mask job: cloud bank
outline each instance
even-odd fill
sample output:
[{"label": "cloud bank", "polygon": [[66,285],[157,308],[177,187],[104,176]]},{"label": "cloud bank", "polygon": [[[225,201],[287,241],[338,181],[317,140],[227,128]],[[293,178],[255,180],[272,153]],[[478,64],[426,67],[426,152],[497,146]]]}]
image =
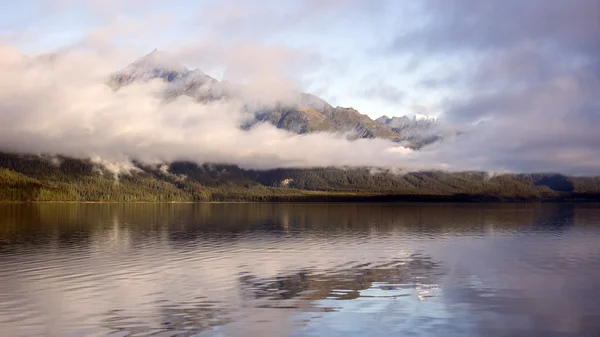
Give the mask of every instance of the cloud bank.
[{"label": "cloud bank", "polygon": [[462,123],[481,123],[472,134],[459,140],[451,150],[454,155],[469,158],[481,158],[484,167],[517,171],[558,171],[577,174],[600,174],[600,85],[600,3],[596,0],[585,0],[573,2],[536,0],[524,1],[429,0],[422,3],[421,16],[426,23],[419,29],[398,35],[388,50],[395,54],[416,53],[419,57],[464,58],[460,69],[440,80],[434,81],[442,87],[462,86],[443,101],[443,117],[447,122]]},{"label": "cloud bank", "polygon": [[99,157],[104,160],[125,161],[132,159],[148,162],[168,162],[178,160],[188,160],[200,163],[229,163],[251,168],[332,166],[401,166],[407,169],[420,169],[423,164],[416,160],[414,152],[382,139],[364,139],[350,142],[345,136],[325,133],[298,135],[277,128],[269,124],[261,124],[247,131],[242,130],[240,126],[248,115],[243,108],[244,101],[231,100],[200,104],[185,95],[167,103],[159,95],[167,85],[159,80],[142,83],[133,83],[114,92],[106,83],[107,68],[114,63],[105,55],[100,57],[92,53],[66,53],[54,58],[29,58],[10,48],[3,48],[0,52],[0,70],[4,75],[0,81],[0,109],[1,113],[0,144],[5,150],[33,153],[58,154],[79,157]]}]

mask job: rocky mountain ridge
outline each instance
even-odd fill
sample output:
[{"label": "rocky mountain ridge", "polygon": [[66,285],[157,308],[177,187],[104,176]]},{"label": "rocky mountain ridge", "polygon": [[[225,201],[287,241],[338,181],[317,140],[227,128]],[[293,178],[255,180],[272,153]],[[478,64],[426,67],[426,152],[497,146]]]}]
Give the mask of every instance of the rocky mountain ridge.
[{"label": "rocky mountain ridge", "polygon": [[[384,138],[415,149],[442,140],[443,136],[438,127],[439,123],[434,120],[419,120],[405,116],[389,118],[385,116],[374,120],[352,108],[335,107],[318,97],[307,93],[297,92],[292,95],[291,101],[279,102],[273,106],[248,105],[248,109],[255,115],[253,119],[240,126],[244,129],[248,129],[260,123],[269,123],[279,128],[300,134],[314,132],[323,132],[350,133],[353,138]],[[164,94],[166,99],[172,99],[182,95],[186,95],[201,103],[218,100],[237,99],[241,98],[242,86],[236,85],[226,82],[220,82],[198,69],[192,70],[186,68],[166,52],[156,50],[132,63],[124,69],[111,75],[110,84],[115,88],[138,81],[144,82],[154,79],[161,79],[169,83]]]}]

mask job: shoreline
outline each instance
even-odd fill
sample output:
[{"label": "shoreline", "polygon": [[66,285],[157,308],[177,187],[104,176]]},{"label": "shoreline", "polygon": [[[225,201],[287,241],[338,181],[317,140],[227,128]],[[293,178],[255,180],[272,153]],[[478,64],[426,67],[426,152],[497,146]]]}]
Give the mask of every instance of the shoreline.
[{"label": "shoreline", "polygon": [[63,201],[59,200],[49,201],[0,201],[0,204],[235,204],[264,203],[288,203],[309,204],[313,203],[342,204],[352,204],[395,203],[410,204],[415,203],[438,204],[452,203],[471,204],[490,204],[494,203],[503,204],[539,204],[562,203],[600,203],[600,196],[595,195],[584,197],[580,196],[576,197],[563,197],[536,199],[537,198],[503,198],[487,196],[393,196],[384,195],[379,196],[329,196],[302,198],[283,198],[273,197],[272,199],[258,200],[229,200],[207,201]]}]

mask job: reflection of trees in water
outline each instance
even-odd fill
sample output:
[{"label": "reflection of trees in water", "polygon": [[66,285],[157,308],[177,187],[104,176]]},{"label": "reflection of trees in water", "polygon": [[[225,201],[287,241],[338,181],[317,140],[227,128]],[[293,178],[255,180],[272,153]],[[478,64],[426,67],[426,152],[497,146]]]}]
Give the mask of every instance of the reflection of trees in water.
[{"label": "reflection of trees in water", "polygon": [[[263,279],[257,276],[245,274],[239,278],[240,289],[246,301],[264,307],[281,306],[270,301],[295,300],[297,307],[302,302],[310,302],[326,299],[351,300],[366,296],[360,292],[370,289],[376,288],[383,291],[383,293],[401,290],[406,290],[405,294],[400,296],[408,295],[408,292],[417,291],[419,296],[423,298],[430,296],[428,291],[435,287],[443,273],[442,265],[428,257],[418,254],[414,254],[406,258],[394,260],[384,264],[372,265],[368,263],[331,270],[319,271],[301,270],[289,275]],[[399,296],[397,292],[389,297]]]},{"label": "reflection of trees in water", "polygon": [[[574,225],[576,210],[573,204],[559,204],[554,207],[547,207],[544,212],[537,212],[536,216],[532,222],[532,230],[551,231],[558,231],[566,229]],[[589,207],[582,207],[581,210],[584,210]]]},{"label": "reflection of trees in water", "polygon": [[177,245],[207,237],[216,239],[235,240],[248,234],[276,236],[304,235],[308,233],[341,235],[347,233],[353,235],[360,232],[380,234],[387,234],[398,231],[419,234],[468,234],[487,233],[491,231],[560,230],[583,223],[598,212],[598,206],[565,204],[552,205],[504,204],[258,204],[204,204],[0,204],[0,243],[7,244],[16,243],[43,244],[52,239],[60,245],[86,244],[92,236],[102,235],[109,231],[122,230],[130,231],[131,244],[162,236],[173,244]]}]

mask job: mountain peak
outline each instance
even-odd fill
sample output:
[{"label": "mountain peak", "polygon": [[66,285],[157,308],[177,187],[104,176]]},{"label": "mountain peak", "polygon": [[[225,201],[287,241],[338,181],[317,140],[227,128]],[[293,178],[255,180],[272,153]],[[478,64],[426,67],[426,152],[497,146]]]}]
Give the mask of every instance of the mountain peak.
[{"label": "mountain peak", "polygon": [[391,127],[398,127],[409,124],[411,121],[406,115],[399,117],[395,117],[397,116],[391,117],[391,118],[385,115],[374,120],[378,123],[390,126]]},{"label": "mountain peak", "polygon": [[113,75],[113,80],[120,85],[130,83],[134,81],[148,81],[157,78],[161,78],[169,82],[185,77],[191,72],[186,68],[170,53],[155,48],[152,52],[138,59],[129,65],[124,69]]},{"label": "mountain peak", "polygon": [[[294,100],[284,103],[279,101],[274,107],[261,105],[259,101],[244,101],[245,109],[254,113],[254,118],[245,122],[241,127],[247,129],[259,123],[268,122],[279,128],[297,133],[320,132],[351,132],[355,138],[381,138],[399,142],[406,142],[416,149],[439,139],[430,128],[431,123],[418,121],[407,116],[395,117],[382,116],[374,121],[368,116],[352,108],[334,107],[315,95],[299,92],[292,92]],[[169,100],[185,94],[199,102],[207,102],[229,98],[245,100],[242,86],[218,81],[198,69],[190,70],[181,65],[170,53],[155,48],[148,54],[131,63],[128,67],[112,76],[111,85],[116,88],[134,82],[144,82],[156,79],[161,79],[166,82],[164,97]]]},{"label": "mountain peak", "polygon": [[140,58],[131,64],[130,63],[130,67],[141,68],[146,70],[163,69],[182,73],[188,71],[173,55],[168,52],[163,51],[156,48],[148,54]]}]

